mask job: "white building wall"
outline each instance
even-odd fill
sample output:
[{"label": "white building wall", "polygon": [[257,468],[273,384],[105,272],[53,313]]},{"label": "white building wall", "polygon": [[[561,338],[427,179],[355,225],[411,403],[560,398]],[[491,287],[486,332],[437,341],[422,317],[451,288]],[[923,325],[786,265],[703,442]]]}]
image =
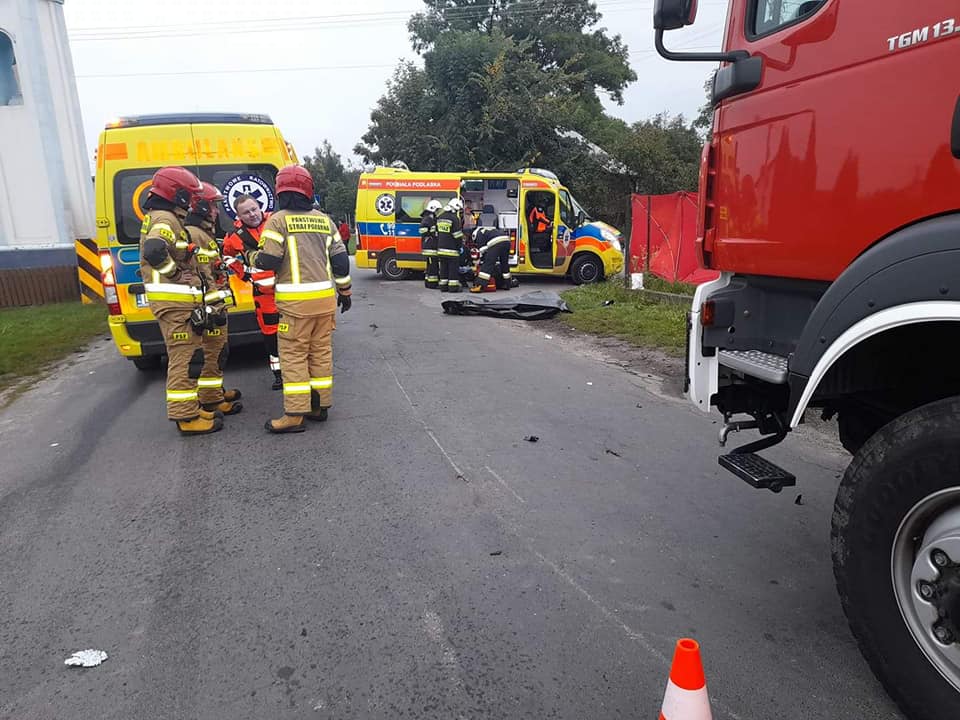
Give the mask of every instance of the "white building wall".
[{"label": "white building wall", "polygon": [[[0,267],[18,266],[24,252],[71,248],[75,239],[95,237],[93,195],[88,163],[85,157],[78,98],[63,15],[62,0],[0,0],[0,29],[12,39],[22,99],[18,104],[0,105]],[[55,253],[61,260],[65,253]]]}]

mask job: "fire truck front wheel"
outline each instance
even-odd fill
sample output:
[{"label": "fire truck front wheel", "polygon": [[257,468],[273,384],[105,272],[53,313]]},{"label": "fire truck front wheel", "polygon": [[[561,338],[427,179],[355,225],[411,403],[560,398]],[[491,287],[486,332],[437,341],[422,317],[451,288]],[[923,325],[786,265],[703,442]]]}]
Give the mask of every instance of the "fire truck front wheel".
[{"label": "fire truck front wheel", "polygon": [[912,410],[879,429],[858,451],[839,486],[832,522],[832,547],[835,575],[843,608],[863,655],[891,696],[912,720],[936,720],[960,717],[960,398],[948,398]]},{"label": "fire truck front wheel", "polygon": [[395,281],[404,280],[410,277],[410,270],[398,267],[396,256],[393,251],[387,251],[380,256],[379,266],[378,270],[386,279]]}]

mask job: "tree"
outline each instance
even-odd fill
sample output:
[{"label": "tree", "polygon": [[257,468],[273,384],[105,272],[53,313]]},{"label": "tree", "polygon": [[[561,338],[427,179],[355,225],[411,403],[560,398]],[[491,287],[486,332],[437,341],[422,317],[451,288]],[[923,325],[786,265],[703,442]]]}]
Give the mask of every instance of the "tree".
[{"label": "tree", "polygon": [[575,89],[583,101],[600,108],[597,91],[603,91],[619,103],[623,103],[622,92],[637,77],[629,65],[627,48],[619,35],[608,36],[606,29],[598,26],[602,16],[592,0],[424,0],[427,10],[412,17],[408,24],[414,49],[420,53],[428,53],[444,35],[450,32],[474,33],[491,36],[498,31],[524,45],[526,55],[543,70],[565,68],[579,77],[579,85]]},{"label": "tree", "polygon": [[324,140],[321,146],[316,148],[312,156],[308,155],[303,158],[303,165],[313,176],[315,193],[320,199],[321,207],[336,219],[351,217],[355,208],[358,182],[360,171],[356,168],[344,165],[340,155],[334,151],[328,140]]},{"label": "tree", "polygon": [[480,169],[513,169],[553,150],[559,142],[555,131],[576,101],[572,87],[581,81],[580,75],[558,68],[543,70],[529,58],[529,42],[519,43],[495,29],[489,36],[473,32],[450,31],[440,36],[426,55],[423,70],[408,65],[400,67],[371,116],[371,124],[354,151],[368,161],[386,163],[399,160],[420,170]]},{"label": "tree", "polygon": [[713,102],[713,87],[716,76],[717,70],[715,69],[704,83],[704,89],[706,96],[706,101],[699,109],[697,118],[693,121],[692,126],[699,131],[702,137],[707,137],[712,133],[714,113]]}]

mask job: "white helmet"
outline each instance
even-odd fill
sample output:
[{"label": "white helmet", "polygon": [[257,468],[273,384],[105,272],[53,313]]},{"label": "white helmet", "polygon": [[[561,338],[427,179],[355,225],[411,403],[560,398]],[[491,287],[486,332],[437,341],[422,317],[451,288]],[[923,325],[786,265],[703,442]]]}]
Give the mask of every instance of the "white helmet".
[{"label": "white helmet", "polygon": [[443,206],[439,201],[434,199],[428,202],[425,207],[425,210],[434,214],[441,210]]},{"label": "white helmet", "polygon": [[463,209],[463,201],[458,197],[454,197],[448,201],[445,210],[459,211]]}]

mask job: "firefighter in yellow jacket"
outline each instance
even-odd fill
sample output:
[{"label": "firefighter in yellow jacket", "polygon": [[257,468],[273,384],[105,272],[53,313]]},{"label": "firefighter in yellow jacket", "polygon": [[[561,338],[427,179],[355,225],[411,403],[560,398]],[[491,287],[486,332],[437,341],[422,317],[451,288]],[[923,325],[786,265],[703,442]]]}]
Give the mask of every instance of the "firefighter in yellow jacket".
[{"label": "firefighter in yellow jacket", "polygon": [[238,414],[242,409],[241,393],[238,389],[223,390],[223,375],[229,350],[228,339],[227,308],[235,304],[226,268],[222,261],[219,248],[214,235],[218,211],[218,203],[224,199],[219,190],[210,183],[201,182],[202,190],[193,200],[190,211],[185,220],[185,226],[192,244],[196,246],[195,258],[198,271],[203,281],[205,321],[202,338],[204,361],[198,381],[198,397],[201,407],[208,411],[220,411],[224,415]]},{"label": "firefighter in yellow jacket", "polygon": [[141,229],[140,244],[141,272],[150,309],[158,321],[168,357],[166,393],[168,419],[176,422],[182,434],[206,434],[222,429],[222,415],[206,411],[199,407],[197,382],[203,363],[202,336],[196,331],[202,316],[202,284],[192,257],[194,249],[183,223],[193,199],[202,189],[199,179],[189,171],[180,167],[164,167],[155,173],[145,204],[146,214]]},{"label": "firefighter in yellow jacket", "polygon": [[272,433],[303,432],[305,418],[323,422],[332,403],[333,370],[332,339],[337,305],[343,313],[351,308],[351,280],[349,274],[349,256],[333,221],[326,215],[313,209],[313,181],[309,172],[301,166],[286,166],[275,177],[279,211],[272,215],[261,232],[259,249],[250,255],[251,265],[276,272],[275,296],[279,313],[278,342],[283,378],[284,416],[267,421],[265,428]]}]

